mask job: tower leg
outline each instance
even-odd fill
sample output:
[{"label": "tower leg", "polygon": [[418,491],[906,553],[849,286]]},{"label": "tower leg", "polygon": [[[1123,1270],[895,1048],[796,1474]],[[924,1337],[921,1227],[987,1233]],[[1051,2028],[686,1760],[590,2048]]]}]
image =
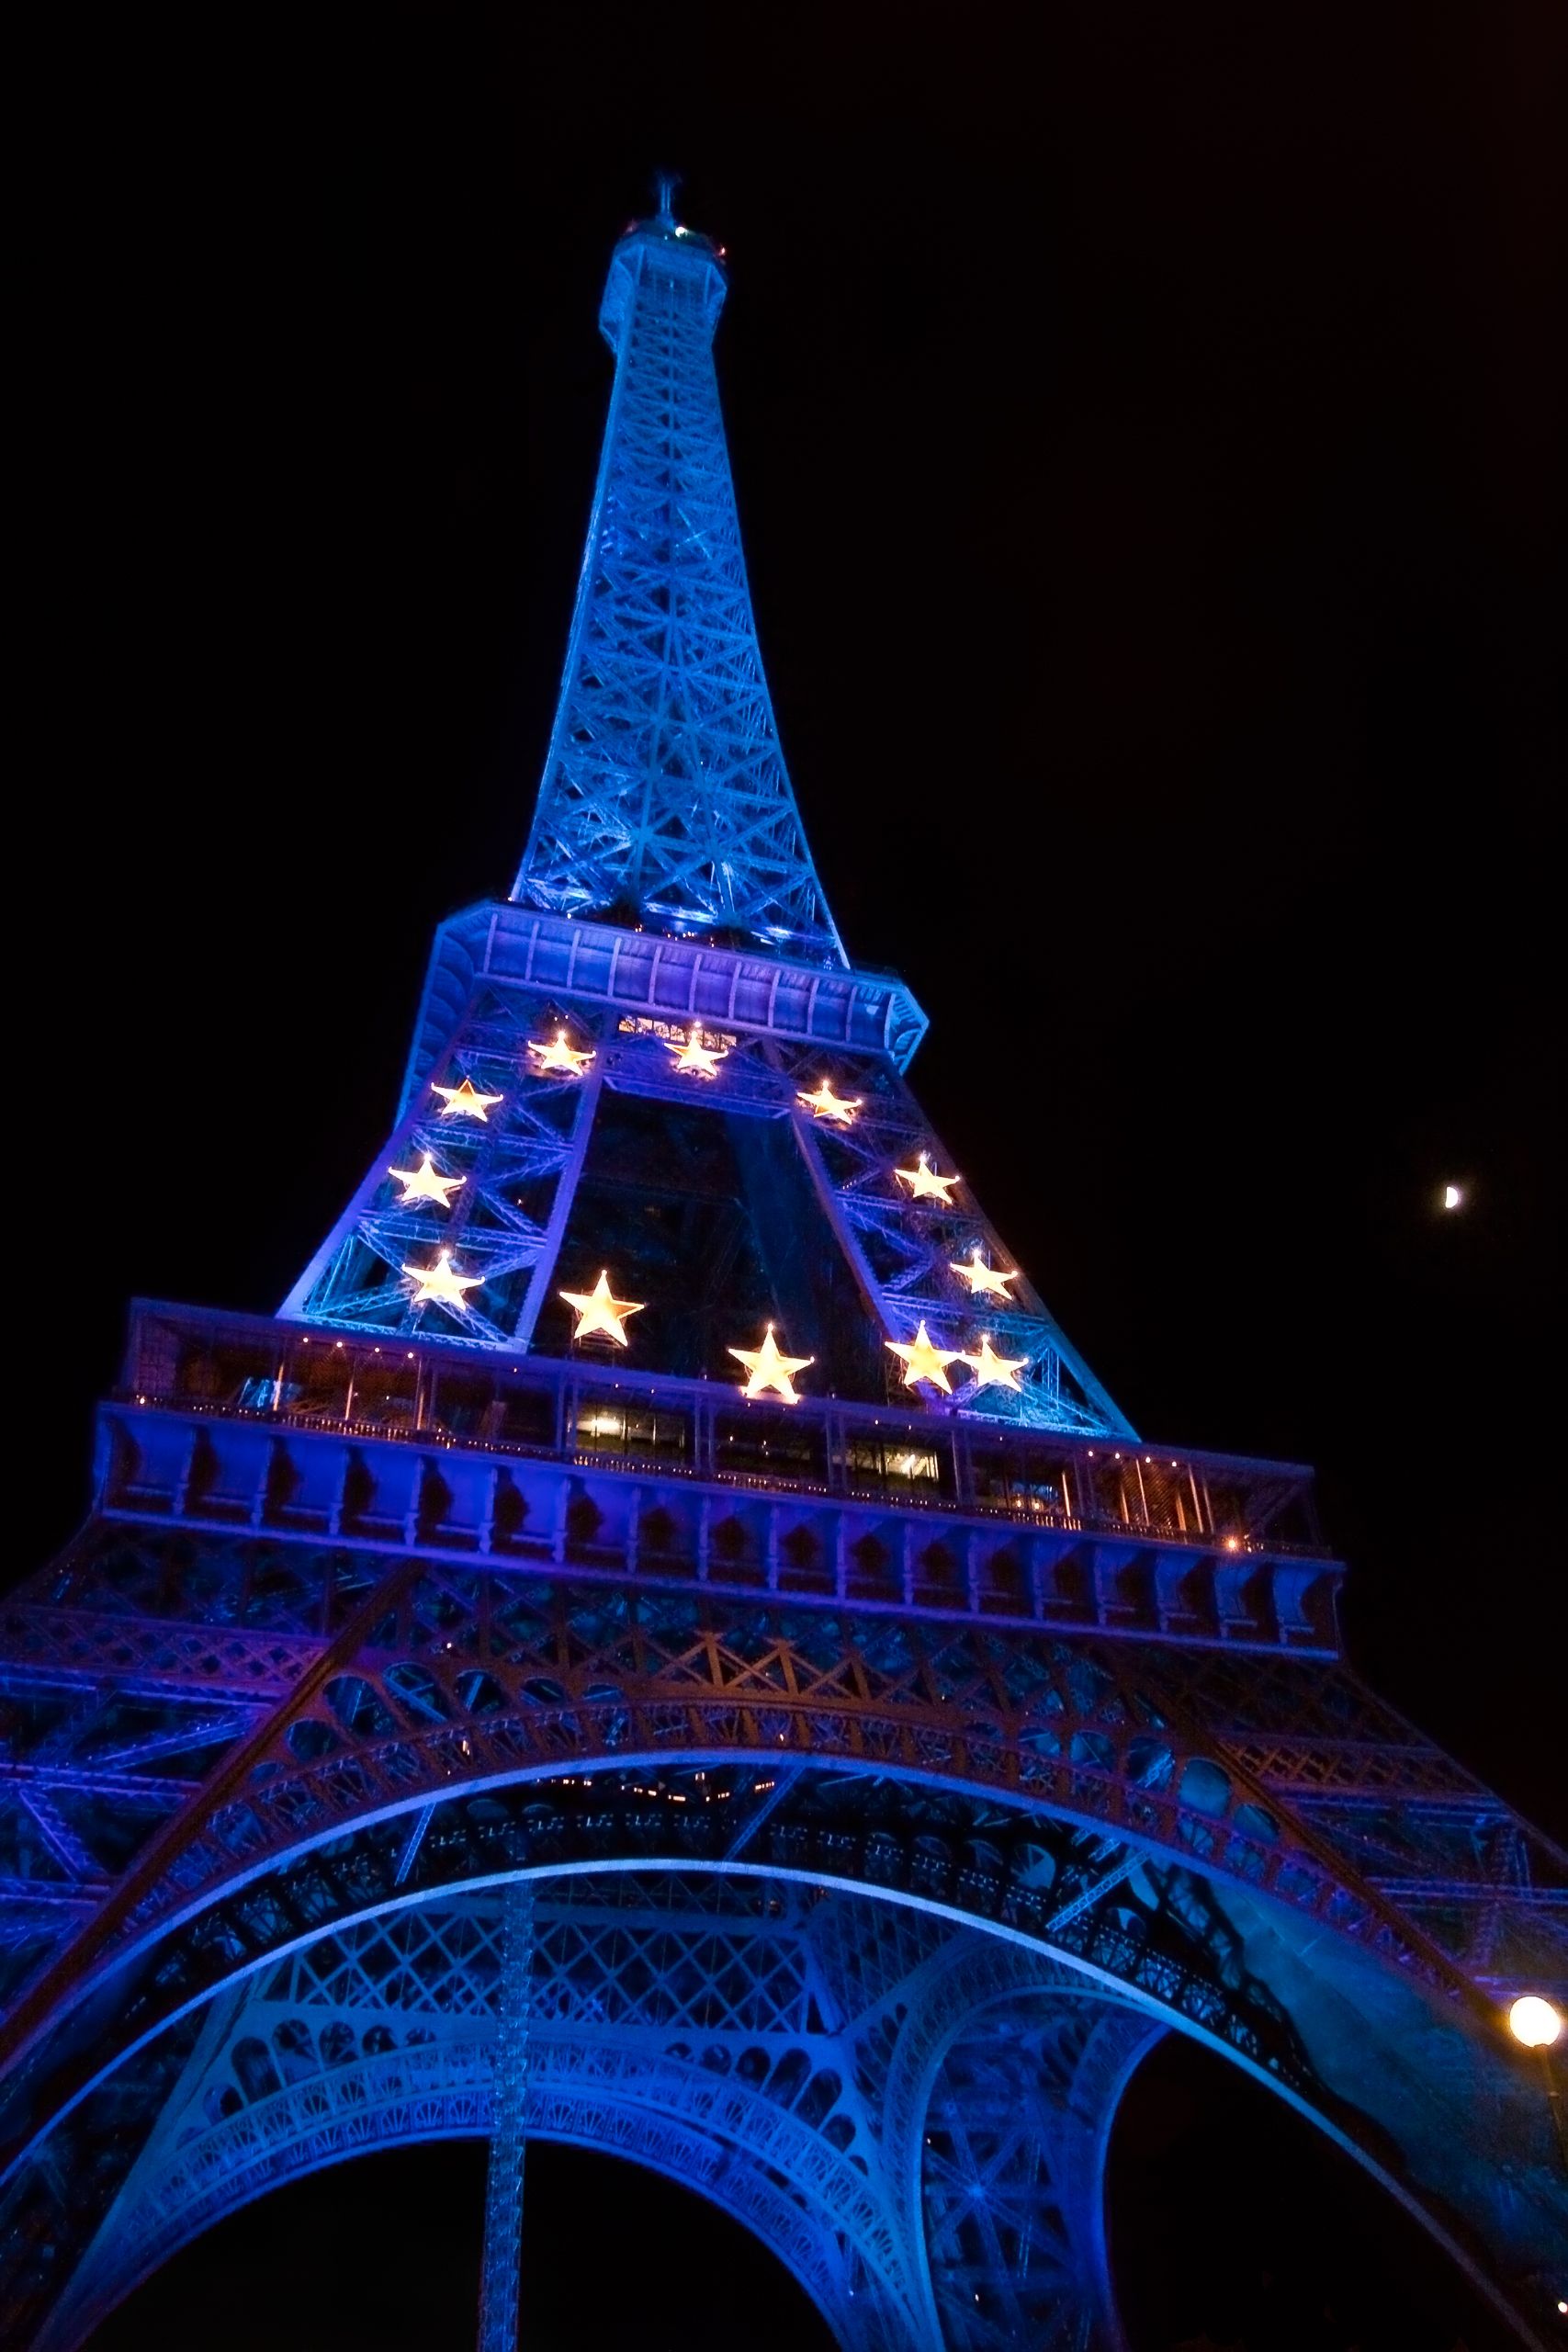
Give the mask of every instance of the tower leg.
[{"label": "tower leg", "polygon": [[516,2352],[519,2336],[519,2267],[521,2244],[534,1932],[534,1896],[526,1882],[508,1887],[503,1894],[494,2055],[494,2108],[488,2171],[477,2352]]},{"label": "tower leg", "polygon": [[976,2018],[950,2046],[937,2075],[922,2133],[921,2171],[929,2271],[940,2333],[947,2352],[998,2352],[1024,2343],[1042,2352],[1125,2352],[1106,2256],[1104,2172],[1111,2121],[1126,2076],[1161,2029],[1144,2015],[1076,1998],[1056,2002],[1025,2002]]}]

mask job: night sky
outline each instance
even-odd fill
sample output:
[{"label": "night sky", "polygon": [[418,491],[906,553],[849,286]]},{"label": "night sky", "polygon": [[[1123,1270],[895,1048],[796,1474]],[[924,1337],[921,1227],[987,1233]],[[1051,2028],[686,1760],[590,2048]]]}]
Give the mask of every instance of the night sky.
[{"label": "night sky", "polygon": [[[913,1080],[956,1163],[1134,1424],[1153,1437],[1315,1463],[1329,1535],[1351,1564],[1343,1617],[1353,1657],[1386,1695],[1541,1825],[1561,1829],[1562,1549],[1553,1447],[1562,1332],[1559,977],[1563,363],[1548,294],[1562,269],[1563,15],[1553,6],[937,8],[582,12],[578,38],[536,9],[433,7],[75,16],[36,39],[20,81],[32,130],[12,341],[24,605],[11,932],[27,1118],[10,1150],[32,1213],[13,1235],[6,1282],[25,1369],[12,1526],[17,1575],[68,1535],[86,1500],[91,1400],[111,1380],[130,1295],[273,1308],[388,1131],[432,929],[446,912],[510,886],[547,738],[611,376],[594,319],[610,245],[664,162],[685,173],[678,211],[729,249],[719,367],[762,647],[806,828],[851,955],[902,971],[932,1018]],[[463,2240],[478,2155],[400,2157],[437,2232]],[[681,2262],[783,2296],[707,2214],[681,2206]],[[562,2208],[607,2165],[542,2155]],[[371,2191],[325,2181],[288,2194],[364,2217]]]}]

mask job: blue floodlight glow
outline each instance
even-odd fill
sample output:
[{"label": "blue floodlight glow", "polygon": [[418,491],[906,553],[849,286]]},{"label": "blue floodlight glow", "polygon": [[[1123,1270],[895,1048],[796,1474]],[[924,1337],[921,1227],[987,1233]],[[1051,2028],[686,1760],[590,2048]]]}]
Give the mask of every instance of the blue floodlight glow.
[{"label": "blue floodlight glow", "polygon": [[1568,1994],[1560,1862],[1533,1831],[1364,1688],[1340,1655],[1333,1560],[1301,1467],[1141,1444],[981,1210],[905,1079],[926,1019],[900,979],[850,965],[806,844],[757,647],[714,368],[723,250],[676,223],[669,176],[615,247],[600,314],[615,377],[557,719],[514,890],[440,927],[396,1125],[276,1317],[138,1303],[121,1382],[100,1412],[92,1519],[0,1615],[0,2031],[12,2126],[0,2219],[0,2298],[17,2343],[69,2352],[174,2249],[267,2190],[373,2148],[466,2135],[489,2141],[479,2352],[514,2352],[525,2148],[536,2137],[606,2149],[694,2187],[773,2249],[848,2352],[980,2352],[1121,2341],[1104,2219],[1107,2145],[1129,2076],[1167,2030],[1191,2034],[1308,2117],[1416,2214],[1516,2325],[1551,2323],[1568,2217],[1542,2069]]}]

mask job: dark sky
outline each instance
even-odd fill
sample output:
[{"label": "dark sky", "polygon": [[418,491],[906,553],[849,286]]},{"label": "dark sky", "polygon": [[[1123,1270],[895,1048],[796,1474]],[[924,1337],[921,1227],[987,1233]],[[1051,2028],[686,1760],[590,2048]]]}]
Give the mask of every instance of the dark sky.
[{"label": "dark sky", "polygon": [[[1562,1106],[1552,999],[1560,885],[1563,359],[1549,297],[1562,270],[1563,17],[1554,6],[1085,5],[1032,9],[576,10],[581,42],[532,7],[56,14],[20,75],[31,145],[11,359],[25,609],[12,933],[26,1122],[11,1150],[38,1213],[14,1237],[6,1283],[29,1367],[17,1544],[28,1563],[66,1534],[85,1500],[91,1397],[110,1378],[130,1294],[272,1307],[387,1131],[433,924],[511,881],[547,740],[610,378],[593,322],[610,243],[666,160],[687,175],[680,209],[731,254],[719,363],[763,647],[807,828],[851,953],[903,970],[933,1020],[913,1078],[953,1155],[1112,1393],[1148,1435],[1315,1462],[1330,1532],[1352,1566],[1344,1616],[1354,1657],[1389,1696],[1543,1823],[1564,1811],[1549,1701],[1564,1624],[1556,1470]],[[1446,1179],[1468,1187],[1462,1216],[1435,1210]]]}]

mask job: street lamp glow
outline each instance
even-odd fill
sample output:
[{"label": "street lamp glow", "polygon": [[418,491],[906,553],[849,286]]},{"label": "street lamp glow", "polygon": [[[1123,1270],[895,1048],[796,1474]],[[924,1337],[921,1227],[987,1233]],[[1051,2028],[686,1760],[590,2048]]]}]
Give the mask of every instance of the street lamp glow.
[{"label": "street lamp glow", "polygon": [[1528,2048],[1544,2049],[1554,2045],[1562,2031],[1563,2016],[1552,2003],[1539,1996],[1528,1995],[1515,1999],[1508,2012],[1509,2028],[1517,2040]]},{"label": "street lamp glow", "polygon": [[1463,1204],[1464,1195],[1462,1188],[1458,1184],[1450,1182],[1444,1185],[1442,1195],[1442,1205],[1445,1211],[1452,1212],[1458,1210]]}]

